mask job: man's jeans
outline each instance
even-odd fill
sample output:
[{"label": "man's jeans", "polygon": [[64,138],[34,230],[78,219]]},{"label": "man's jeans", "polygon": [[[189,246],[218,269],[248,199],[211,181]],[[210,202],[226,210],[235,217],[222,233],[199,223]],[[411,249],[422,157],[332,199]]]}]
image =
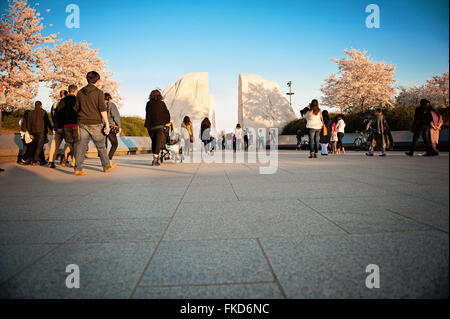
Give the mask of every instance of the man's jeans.
[{"label": "man's jeans", "polygon": [[76,152],[76,171],[82,171],[86,153],[88,145],[91,139],[93,140],[96,147],[98,151],[103,168],[105,171],[111,167],[106,148],[106,137],[103,133],[103,124],[91,125],[80,124],[79,127],[80,136],[80,140]]},{"label": "man's jeans", "polygon": [[[54,133],[50,149],[49,160],[50,163],[54,163],[57,155],[59,151],[60,147],[61,144],[64,139],[64,135],[58,132],[54,132]],[[66,145],[65,150],[67,150],[67,146]]]}]

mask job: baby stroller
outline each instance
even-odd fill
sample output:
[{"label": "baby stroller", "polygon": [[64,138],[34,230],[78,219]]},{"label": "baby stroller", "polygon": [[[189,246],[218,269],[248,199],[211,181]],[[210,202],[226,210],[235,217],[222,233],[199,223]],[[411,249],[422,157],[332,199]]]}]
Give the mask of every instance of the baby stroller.
[{"label": "baby stroller", "polygon": [[161,150],[160,161],[162,164],[166,160],[174,160],[174,163],[183,162],[184,158],[181,147],[180,148],[181,135],[177,131],[172,122],[166,126],[167,134],[166,133],[167,138],[166,143]]}]

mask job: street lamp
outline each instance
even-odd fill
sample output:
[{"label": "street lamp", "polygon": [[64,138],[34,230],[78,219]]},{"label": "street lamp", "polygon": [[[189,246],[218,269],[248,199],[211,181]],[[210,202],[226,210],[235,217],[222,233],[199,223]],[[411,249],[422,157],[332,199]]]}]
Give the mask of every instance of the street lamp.
[{"label": "street lamp", "polygon": [[294,93],[292,93],[291,89],[292,85],[292,81],[289,81],[287,84],[287,85],[289,88],[289,93],[286,94],[289,96],[289,101],[291,108],[292,106],[292,96],[296,94]]}]

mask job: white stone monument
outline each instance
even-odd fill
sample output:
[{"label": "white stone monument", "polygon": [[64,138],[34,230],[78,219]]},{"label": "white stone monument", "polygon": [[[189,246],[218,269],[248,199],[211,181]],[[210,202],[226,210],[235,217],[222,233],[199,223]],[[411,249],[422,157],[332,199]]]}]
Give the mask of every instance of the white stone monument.
[{"label": "white stone monument", "polygon": [[271,81],[265,80],[261,77],[256,75],[239,74],[238,101],[238,118],[239,122],[244,128],[251,127],[256,129],[261,128],[278,128],[280,135],[285,125],[298,118],[287,100],[281,91],[278,83]]},{"label": "white stone monument", "polygon": [[179,128],[185,116],[189,116],[191,121],[198,120],[202,121],[205,117],[209,118],[213,126],[215,125],[214,97],[209,95],[208,86],[208,72],[200,72],[182,75],[177,82],[169,85],[162,93],[165,102],[170,112],[172,121]]}]

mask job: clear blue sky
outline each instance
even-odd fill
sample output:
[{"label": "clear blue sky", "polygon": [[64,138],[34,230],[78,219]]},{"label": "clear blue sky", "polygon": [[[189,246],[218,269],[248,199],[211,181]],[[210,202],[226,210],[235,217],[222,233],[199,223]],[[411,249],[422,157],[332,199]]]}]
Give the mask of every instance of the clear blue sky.
[{"label": "clear blue sky", "polygon": [[[57,1],[41,0],[38,8],[45,20],[45,25],[54,24],[48,31],[59,32],[64,40],[87,41],[100,51],[100,56],[108,61],[110,70],[115,73],[114,79],[122,83],[121,94],[126,100],[121,114],[142,116],[149,91],[157,87],[164,89],[170,82],[174,82],[183,74],[193,72],[209,72],[210,92],[216,99],[216,118],[218,126],[233,127],[237,120],[237,90],[239,73],[256,74],[279,83],[283,91],[287,91],[286,83],[292,79],[295,95],[293,105],[296,112],[313,98],[320,97],[320,86],[327,75],[338,70],[330,58],[343,58],[345,48],[365,49],[374,60],[397,64],[396,78],[397,84],[408,85],[422,84],[425,80],[448,69],[449,51],[449,0],[420,0],[382,1],[377,0],[315,1],[214,0],[196,1],[107,1],[103,0]],[[65,25],[65,6],[71,3],[79,4],[81,13],[81,29],[67,29]],[[378,4],[381,11],[381,29],[368,29],[365,25],[366,14],[365,7],[372,3]],[[47,14],[44,9],[52,9]]]}]

